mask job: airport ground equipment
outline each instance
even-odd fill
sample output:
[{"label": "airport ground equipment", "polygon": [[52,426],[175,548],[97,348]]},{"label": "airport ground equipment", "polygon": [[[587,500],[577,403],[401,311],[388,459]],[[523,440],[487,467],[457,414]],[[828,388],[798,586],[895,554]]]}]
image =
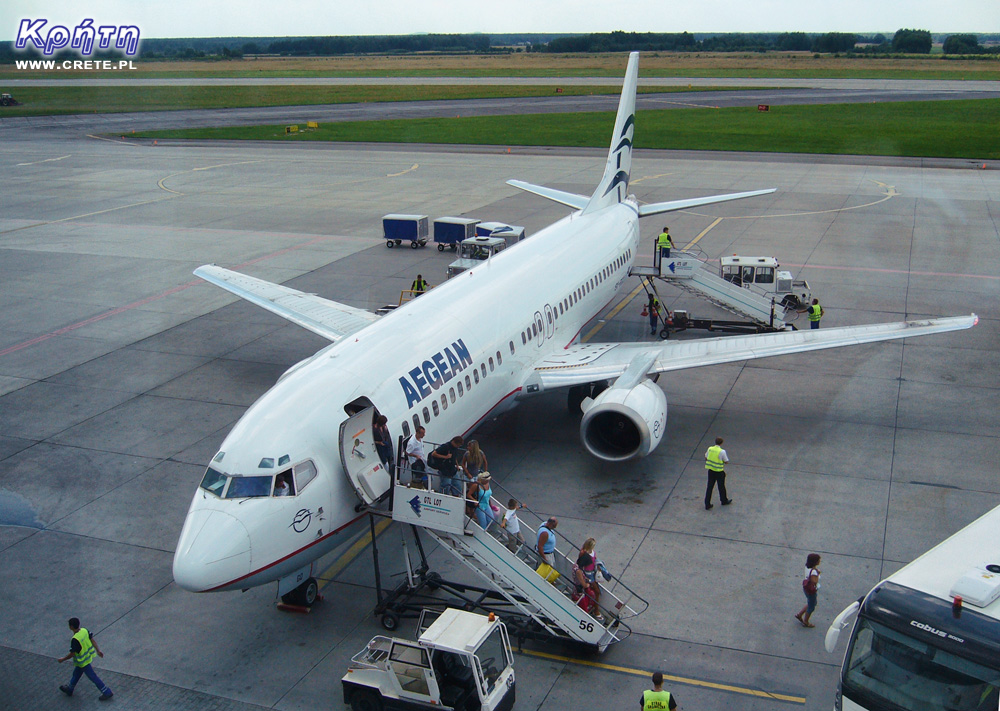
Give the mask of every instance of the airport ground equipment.
[{"label": "airport ground equipment", "polygon": [[[382,590],[377,547],[373,541],[378,604],[375,610],[386,629],[395,629],[402,617],[412,617],[425,607],[447,605],[493,612],[502,618],[520,643],[525,639],[566,642],[601,651],[632,634],[626,621],[644,612],[649,604],[614,576],[602,582],[599,578],[600,600],[592,614],[581,609],[573,571],[579,547],[557,532],[559,545],[553,553],[553,567],[560,574],[550,581],[536,572],[542,562],[535,549],[538,518],[527,506],[518,511],[524,544],[511,537],[492,516],[484,530],[467,509],[468,484],[458,479],[453,481],[459,492],[440,493],[443,480],[431,469],[427,488],[419,488],[405,468],[394,471],[391,488],[387,485],[384,468],[379,471],[377,454],[363,450],[360,457],[342,445],[342,460],[363,504],[375,515],[387,516],[410,527],[421,558],[416,566],[410,562],[408,544],[403,536],[406,579],[389,594]],[[419,534],[429,535],[481,582],[483,588],[445,580],[429,570]],[[512,498],[494,481],[492,486],[494,501],[499,503]],[[357,413],[358,423],[347,430],[360,430],[372,413]],[[429,593],[453,594],[453,601],[430,597]],[[384,507],[385,493],[376,498],[377,492],[386,490],[389,508]],[[401,439],[397,451],[403,453]],[[435,446],[425,441],[425,448]]]},{"label": "airport ground equipment", "polygon": [[[778,263],[774,258],[728,256],[718,270],[711,268],[706,254],[700,250],[675,250],[668,257],[660,258],[659,249],[654,254],[654,264],[650,266],[632,266],[630,275],[644,277],[648,292],[656,293],[654,280],[672,285],[702,298],[738,316],[749,319],[753,323],[714,321],[715,327],[707,326],[712,330],[731,330],[747,332],[761,332],[787,330],[786,315],[812,296],[806,281],[794,281],[788,271],[777,271]],[[684,328],[707,327],[696,323],[703,320],[688,319]],[[670,324],[665,324],[661,337],[668,337]]]},{"label": "airport ground equipment", "polygon": [[509,711],[515,703],[515,678],[509,638],[504,624],[492,613],[487,616],[456,609],[447,609],[439,613],[428,609],[421,615],[416,641],[377,636],[352,658],[351,665],[342,679],[344,701],[355,711],[421,711],[432,708],[459,711]]},{"label": "airport ground equipment", "polygon": [[9,93],[2,93],[0,96],[0,106],[16,106],[22,103],[17,100]]},{"label": "airport ground equipment", "polygon": [[525,238],[525,228],[520,226],[514,226],[499,222],[482,222],[476,226],[476,236],[488,236],[503,237],[509,247]]},{"label": "airport ground equipment", "polygon": [[481,222],[475,219],[458,217],[440,217],[434,221],[433,230],[433,238],[440,252],[447,248],[455,252],[462,241],[476,236],[476,226]]},{"label": "airport ground equipment", "polygon": [[842,631],[855,621],[847,645],[835,698],[834,711],[868,711],[891,708],[900,711],[921,711],[932,709],[991,711],[1000,705],[1000,548],[997,544],[997,532],[1000,528],[1000,508],[998,506],[883,580],[837,616],[826,633],[825,649],[832,654]]},{"label": "airport ground equipment", "polygon": [[503,236],[477,236],[462,241],[459,252],[459,258],[451,263],[447,269],[447,279],[475,267],[492,256],[504,250],[509,245]]},{"label": "airport ground equipment", "polygon": [[429,217],[425,215],[395,214],[389,214],[382,217],[383,229],[383,238],[385,239],[387,248],[401,245],[403,241],[409,241],[411,248],[415,249],[426,245],[429,238]]}]

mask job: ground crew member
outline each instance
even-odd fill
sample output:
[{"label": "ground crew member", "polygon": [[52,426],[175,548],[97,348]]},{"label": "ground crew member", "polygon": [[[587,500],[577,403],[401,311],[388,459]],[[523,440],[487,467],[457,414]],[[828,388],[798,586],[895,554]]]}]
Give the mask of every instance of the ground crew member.
[{"label": "ground crew member", "polygon": [[651,331],[651,335],[655,334],[658,325],[659,313],[659,301],[654,295],[650,294],[648,306],[649,314],[649,320]]},{"label": "ground crew member", "polygon": [[669,228],[665,226],[662,233],[658,236],[657,243],[661,259],[664,258],[670,258],[670,254],[673,244],[669,232]]},{"label": "ground crew member", "polygon": [[723,506],[729,505],[732,501],[727,495],[725,484],[726,474],[724,467],[729,460],[726,451],[722,448],[723,438],[717,436],[714,446],[709,447],[706,453],[706,462],[705,466],[708,476],[708,480],[705,498],[705,509],[709,510],[713,508],[711,501],[714,486],[718,486],[720,499]]},{"label": "ground crew member", "polygon": [[431,287],[423,278],[421,274],[418,274],[416,279],[412,282],[411,289],[417,297],[422,294]]},{"label": "ground crew member", "polygon": [[642,711],[675,711],[678,707],[674,696],[669,692],[662,690],[663,676],[661,672],[655,672],[652,676],[653,689],[644,691],[640,702]]},{"label": "ground crew member", "polygon": [[820,320],[822,317],[824,312],[817,298],[814,298],[811,305],[806,310],[808,313],[811,329],[818,329],[820,326]]},{"label": "ground crew member", "polygon": [[103,658],[103,654],[100,650],[96,642],[86,628],[81,628],[79,618],[73,617],[68,620],[69,627],[73,633],[70,652],[66,655],[58,659],[59,664],[73,657],[75,667],[69,684],[59,686],[60,690],[68,696],[72,696],[75,687],[81,676],[85,674],[95,685],[101,693],[99,700],[104,701],[113,698],[113,692],[97,675],[92,666],[92,662],[95,656]]}]

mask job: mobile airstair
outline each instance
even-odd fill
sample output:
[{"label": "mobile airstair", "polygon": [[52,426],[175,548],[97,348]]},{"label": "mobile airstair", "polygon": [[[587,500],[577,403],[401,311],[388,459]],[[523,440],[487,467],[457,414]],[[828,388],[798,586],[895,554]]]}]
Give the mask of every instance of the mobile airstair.
[{"label": "mobile airstair", "polygon": [[[600,651],[632,634],[627,621],[646,610],[648,603],[613,576],[604,580],[598,575],[600,594],[597,609],[589,613],[580,607],[574,567],[579,548],[558,531],[552,566],[559,575],[544,578],[537,572],[542,562],[535,548],[538,525],[543,521],[526,507],[519,509],[520,528],[524,543],[508,534],[493,516],[488,516],[488,525],[484,530],[469,510],[468,490],[472,483],[460,479],[444,480],[432,469],[425,484],[420,484],[405,467],[396,467],[392,473],[391,488],[385,489],[387,470],[379,464],[378,455],[364,433],[371,420],[370,408],[345,422],[350,448],[342,446],[342,455],[348,474],[373,516],[384,516],[410,526],[421,558],[419,566],[411,563],[405,537],[403,541],[408,579],[389,596],[384,596],[377,579],[379,602],[376,612],[383,614],[383,627],[393,629],[404,611],[426,607],[428,600],[410,604],[406,598],[421,596],[426,589],[478,593],[473,597],[462,594],[460,604],[468,609],[478,607],[501,614],[518,638],[552,638],[582,644]],[[429,571],[420,537],[423,532],[436,541],[484,585],[480,589],[444,580]],[[512,497],[493,481],[493,502],[507,501]],[[378,575],[377,547],[373,547]],[[396,453],[404,451],[400,440]],[[425,440],[426,448],[435,446]]]},{"label": "mobile airstair", "polygon": [[[511,536],[491,517],[485,530],[466,511],[465,497],[450,496],[397,483],[393,495],[392,516],[394,520],[420,527],[485,584],[504,597],[510,605],[532,621],[543,634],[592,646],[600,651],[632,634],[626,621],[644,611],[648,604],[618,580],[604,581],[598,576],[601,593],[598,605],[603,621],[579,607],[573,567],[579,549],[556,532],[559,544],[553,554],[553,566],[560,575],[551,582],[536,572],[542,563],[534,547],[538,528],[521,519],[521,533],[524,545]],[[493,482],[493,496],[505,500],[510,497]],[[527,519],[532,516],[527,509],[520,509],[519,518]]]},{"label": "mobile airstair", "polygon": [[654,254],[654,264],[650,266],[633,266],[629,275],[643,277],[649,288],[656,295],[655,280],[669,284],[699,297],[740,317],[748,319],[758,326],[767,330],[784,330],[786,326],[786,301],[777,302],[774,294],[757,287],[751,282],[727,279],[708,266],[708,256],[698,249],[684,251],[674,249],[669,257],[660,258],[658,251]]}]

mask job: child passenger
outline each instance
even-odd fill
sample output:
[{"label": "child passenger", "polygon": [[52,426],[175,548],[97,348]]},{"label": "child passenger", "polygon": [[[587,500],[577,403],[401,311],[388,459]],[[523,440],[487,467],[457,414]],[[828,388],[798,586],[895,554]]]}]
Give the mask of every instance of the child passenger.
[{"label": "child passenger", "polygon": [[510,498],[501,522],[501,527],[504,528],[507,534],[507,548],[513,552],[516,552],[520,546],[525,543],[523,536],[520,531],[520,526],[517,514],[518,509],[523,508],[523,504],[519,503],[516,499]]}]

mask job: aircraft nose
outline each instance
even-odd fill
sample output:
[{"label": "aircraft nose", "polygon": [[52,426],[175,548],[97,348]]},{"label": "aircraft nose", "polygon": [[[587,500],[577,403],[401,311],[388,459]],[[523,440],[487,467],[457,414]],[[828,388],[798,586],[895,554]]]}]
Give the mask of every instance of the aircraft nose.
[{"label": "aircraft nose", "polygon": [[251,571],[251,550],[250,537],[244,524],[234,516],[217,510],[192,510],[185,521],[175,553],[173,564],[173,578],[180,587],[193,592],[209,591],[244,577]]}]

